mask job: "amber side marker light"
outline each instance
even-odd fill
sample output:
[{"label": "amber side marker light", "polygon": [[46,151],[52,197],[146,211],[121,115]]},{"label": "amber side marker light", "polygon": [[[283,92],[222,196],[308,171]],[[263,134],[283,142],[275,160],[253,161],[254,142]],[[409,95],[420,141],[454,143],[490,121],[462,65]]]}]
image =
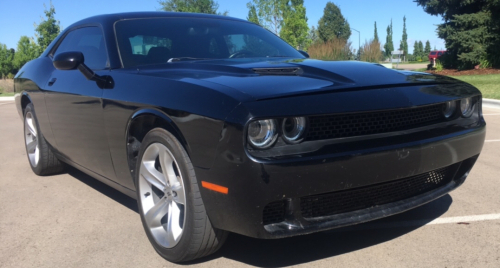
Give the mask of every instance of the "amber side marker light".
[{"label": "amber side marker light", "polygon": [[228,189],[229,188],[218,185],[210,183],[203,181],[202,182],[202,187],[218,192],[225,194],[228,194]]}]

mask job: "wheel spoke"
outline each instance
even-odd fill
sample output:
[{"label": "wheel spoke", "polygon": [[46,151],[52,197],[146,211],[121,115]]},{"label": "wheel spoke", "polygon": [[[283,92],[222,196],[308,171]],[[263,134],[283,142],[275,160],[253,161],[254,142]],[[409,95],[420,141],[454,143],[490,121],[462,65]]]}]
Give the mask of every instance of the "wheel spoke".
[{"label": "wheel spoke", "polygon": [[174,185],[177,181],[175,172],[173,168],[173,160],[170,154],[170,153],[165,150],[160,150],[159,155],[160,164],[162,169],[163,175],[165,176],[166,180],[170,186]]},{"label": "wheel spoke", "polygon": [[33,136],[36,137],[37,135],[36,129],[33,124],[34,120],[31,118],[27,118],[26,121],[26,125],[28,128],[28,129]]},{"label": "wheel spoke", "polygon": [[175,203],[184,205],[185,203],[185,196],[183,186],[178,183],[172,186],[172,191],[173,191],[177,194],[173,196],[173,200]]},{"label": "wheel spoke", "polygon": [[37,141],[35,140],[33,140],[26,145],[27,151],[30,154],[32,154],[36,152],[37,146]]},{"label": "wheel spoke", "polygon": [[[181,211],[178,205],[173,202],[171,202],[169,206],[169,212],[167,226],[167,239],[173,239],[172,244],[175,243],[175,242],[182,233],[182,229],[180,225],[180,221]],[[169,243],[170,245],[170,241],[168,241]]]},{"label": "wheel spoke", "polygon": [[145,217],[146,222],[149,228],[156,228],[161,226],[161,220],[169,211],[169,202],[168,202],[166,197],[160,199],[150,210],[146,212]]},{"label": "wheel spoke", "polygon": [[154,166],[155,165],[154,161],[143,161],[141,167],[140,171],[141,173],[140,175],[147,181],[152,185],[159,189],[160,190],[164,191],[166,184],[166,180],[163,174],[156,170]]}]

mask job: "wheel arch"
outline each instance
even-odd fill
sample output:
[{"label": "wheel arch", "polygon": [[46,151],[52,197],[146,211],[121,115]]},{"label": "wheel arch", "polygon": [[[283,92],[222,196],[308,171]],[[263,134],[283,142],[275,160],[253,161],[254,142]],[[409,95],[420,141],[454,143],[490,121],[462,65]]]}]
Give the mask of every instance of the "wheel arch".
[{"label": "wheel arch", "polygon": [[25,92],[23,92],[21,96],[21,100],[20,101],[22,116],[24,116],[25,111],[26,107],[29,103],[33,103],[30,96]]},{"label": "wheel arch", "polygon": [[187,142],[180,130],[170,117],[161,111],[155,109],[150,108],[137,111],[131,116],[127,124],[126,133],[126,138],[127,158],[130,171],[131,169],[131,174],[134,178],[137,159],[142,142],[146,134],[153,129],[157,128],[161,128],[166,130],[176,137],[189,155],[190,155],[189,147]]}]

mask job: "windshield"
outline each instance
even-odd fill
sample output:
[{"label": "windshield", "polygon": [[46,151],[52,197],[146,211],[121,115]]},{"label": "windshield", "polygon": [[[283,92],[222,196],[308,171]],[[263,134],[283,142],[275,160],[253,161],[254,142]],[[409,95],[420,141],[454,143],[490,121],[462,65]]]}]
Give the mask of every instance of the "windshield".
[{"label": "windshield", "polygon": [[118,21],[115,26],[120,54],[124,68],[148,64],[155,64],[188,60],[271,57],[282,57],[305,58],[300,53],[277,36],[261,27],[250,23],[218,19],[196,18],[153,18],[149,19],[139,19]]}]

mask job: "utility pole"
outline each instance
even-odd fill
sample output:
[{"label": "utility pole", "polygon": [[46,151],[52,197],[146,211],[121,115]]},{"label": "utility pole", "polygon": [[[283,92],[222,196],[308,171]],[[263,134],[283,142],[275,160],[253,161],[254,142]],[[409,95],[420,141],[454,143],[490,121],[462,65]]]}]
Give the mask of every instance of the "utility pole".
[{"label": "utility pole", "polygon": [[357,30],[353,28],[349,28],[351,29],[357,32],[358,32],[358,52],[360,55],[361,57],[360,50],[360,32]]}]

